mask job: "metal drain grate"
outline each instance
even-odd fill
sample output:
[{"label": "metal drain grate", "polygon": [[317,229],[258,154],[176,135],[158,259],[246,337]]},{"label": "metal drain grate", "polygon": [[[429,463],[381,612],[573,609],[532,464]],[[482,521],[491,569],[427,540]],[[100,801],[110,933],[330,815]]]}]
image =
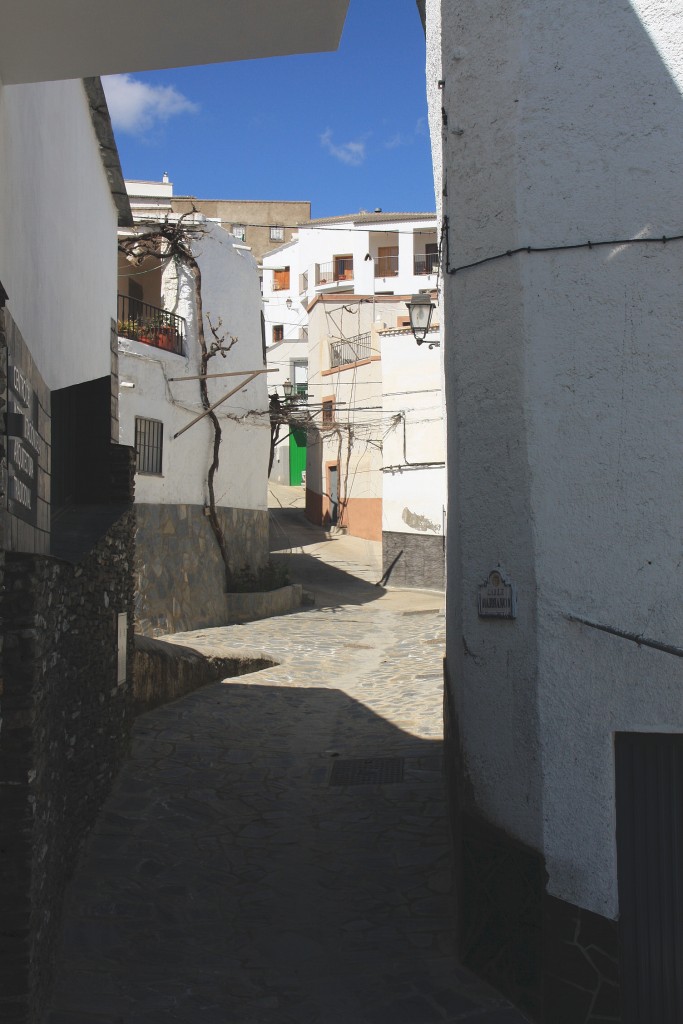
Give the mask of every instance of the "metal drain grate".
[{"label": "metal drain grate", "polygon": [[402,782],[404,777],[404,758],[399,757],[391,758],[372,758],[334,761],[329,780],[329,786],[363,785],[368,784],[385,784]]}]

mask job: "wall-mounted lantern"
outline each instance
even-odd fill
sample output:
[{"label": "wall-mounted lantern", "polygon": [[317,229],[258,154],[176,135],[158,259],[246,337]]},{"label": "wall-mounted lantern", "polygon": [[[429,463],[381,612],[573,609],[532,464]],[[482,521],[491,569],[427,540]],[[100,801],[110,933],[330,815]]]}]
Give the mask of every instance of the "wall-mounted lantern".
[{"label": "wall-mounted lantern", "polygon": [[435,307],[428,292],[421,292],[412,296],[410,301],[406,304],[409,312],[410,324],[413,334],[418,345],[421,345],[425,340],[430,327],[433,312]]}]

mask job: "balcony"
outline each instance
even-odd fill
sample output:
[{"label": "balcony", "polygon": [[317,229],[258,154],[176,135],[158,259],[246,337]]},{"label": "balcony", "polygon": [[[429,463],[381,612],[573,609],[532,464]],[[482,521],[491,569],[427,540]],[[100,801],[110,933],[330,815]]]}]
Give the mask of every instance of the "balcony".
[{"label": "balcony", "polygon": [[372,353],[370,331],[341,341],[330,341],[330,365],[333,368],[354,363],[371,358]]},{"label": "balcony", "polygon": [[438,253],[432,253],[416,254],[414,257],[414,275],[419,276],[428,275],[437,273],[439,264]]},{"label": "balcony", "polygon": [[353,256],[340,256],[334,258],[332,262],[321,264],[316,264],[316,285],[322,285],[347,281],[352,281],[354,277],[353,262]]},{"label": "balcony", "polygon": [[161,308],[145,303],[138,299],[118,294],[118,336],[133,340],[180,355],[182,355],[186,334],[186,323],[185,319]]}]

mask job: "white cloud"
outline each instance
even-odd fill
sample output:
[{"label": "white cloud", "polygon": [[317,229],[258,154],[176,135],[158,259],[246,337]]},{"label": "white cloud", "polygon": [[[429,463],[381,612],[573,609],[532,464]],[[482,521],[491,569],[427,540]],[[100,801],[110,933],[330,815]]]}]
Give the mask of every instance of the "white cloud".
[{"label": "white cloud", "polygon": [[147,132],[176,115],[184,113],[197,113],[200,107],[185,97],[172,86],[156,86],[134,79],[129,73],[103,77],[102,81],[106,96],[110,114],[114,128],[132,134],[140,134]]},{"label": "white cloud", "polygon": [[384,143],[385,149],[395,149],[400,147],[413,145],[419,137],[427,135],[428,131],[427,121],[426,117],[419,117],[416,122],[412,133],[397,132]]},{"label": "white cloud", "polygon": [[359,166],[364,162],[366,154],[365,149],[365,140],[361,139],[344,143],[340,145],[335,145],[332,141],[332,131],[328,128],[320,137],[321,145],[333,156],[342,162],[352,166]]}]

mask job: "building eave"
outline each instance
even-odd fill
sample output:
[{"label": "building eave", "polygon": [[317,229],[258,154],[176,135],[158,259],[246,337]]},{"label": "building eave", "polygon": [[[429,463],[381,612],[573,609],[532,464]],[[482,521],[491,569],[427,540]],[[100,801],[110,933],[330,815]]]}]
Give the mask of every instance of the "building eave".
[{"label": "building eave", "polygon": [[91,118],[98,140],[101,158],[108,181],[113,200],[118,212],[118,227],[129,227],[133,225],[133,217],[120,162],[105,96],[99,76],[83,79],[84,88],[89,102]]},{"label": "building eave", "polygon": [[197,0],[189,7],[179,0],[119,0],[115,5],[99,0],[3,0],[0,40],[0,79],[5,85],[76,78],[333,50],[338,47],[349,0],[288,0],[287,4],[264,0],[234,0],[219,3],[214,0]]}]

